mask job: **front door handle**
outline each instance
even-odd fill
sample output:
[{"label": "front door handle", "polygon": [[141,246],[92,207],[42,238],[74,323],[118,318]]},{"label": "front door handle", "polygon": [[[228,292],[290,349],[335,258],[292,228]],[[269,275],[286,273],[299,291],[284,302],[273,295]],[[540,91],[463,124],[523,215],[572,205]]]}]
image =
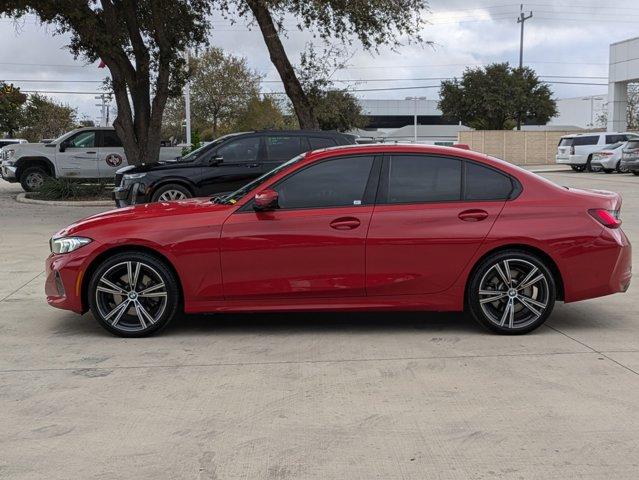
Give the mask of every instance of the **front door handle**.
[{"label": "front door handle", "polygon": [[351,217],[344,217],[333,220],[330,224],[331,228],[338,230],[352,230],[359,227],[362,223],[357,218]]},{"label": "front door handle", "polygon": [[87,151],[86,154],[97,154],[97,152],[95,151]]},{"label": "front door handle", "polygon": [[489,216],[488,212],[478,209],[472,209],[470,210],[466,210],[461,212],[458,216],[460,220],[465,221],[472,222],[476,222],[481,221],[485,219]]},{"label": "front door handle", "polygon": [[256,168],[260,166],[262,164],[256,163],[252,163],[250,164],[246,164],[247,168]]}]

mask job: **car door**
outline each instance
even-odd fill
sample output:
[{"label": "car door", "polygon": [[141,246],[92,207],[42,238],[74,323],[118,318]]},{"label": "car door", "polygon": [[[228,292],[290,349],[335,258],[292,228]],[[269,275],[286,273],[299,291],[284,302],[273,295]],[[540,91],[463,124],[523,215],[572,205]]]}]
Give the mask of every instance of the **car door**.
[{"label": "car door", "polygon": [[225,297],[229,300],[260,298],[267,299],[360,296],[365,295],[365,239],[373,209],[374,194],[381,164],[381,157],[377,163],[371,155],[334,158],[316,163],[292,173],[272,187],[279,195],[279,209],[268,212],[253,212],[251,202],[228,218],[223,227],[221,241],[221,260]]},{"label": "car door", "polygon": [[76,134],[62,142],[61,146],[64,151],[58,151],[56,154],[56,160],[57,166],[62,176],[92,179],[99,178],[97,136],[97,131],[93,130],[84,130]]},{"label": "car door", "polygon": [[393,155],[385,157],[380,183],[380,191],[368,234],[366,252],[366,287],[368,295],[413,295],[443,292],[451,286],[479,248],[515,187],[511,178],[489,167],[457,158],[429,155]]},{"label": "car door", "polygon": [[[234,191],[263,173],[262,137],[258,135],[246,135],[238,138],[230,139],[208,155],[206,160],[202,162],[201,177],[195,182],[199,190],[198,194],[205,195],[222,193]],[[217,158],[217,162],[212,161]]]},{"label": "car door", "polygon": [[126,165],[126,159],[122,143],[114,130],[100,130],[98,136],[98,167],[101,179],[113,179],[117,170]]}]

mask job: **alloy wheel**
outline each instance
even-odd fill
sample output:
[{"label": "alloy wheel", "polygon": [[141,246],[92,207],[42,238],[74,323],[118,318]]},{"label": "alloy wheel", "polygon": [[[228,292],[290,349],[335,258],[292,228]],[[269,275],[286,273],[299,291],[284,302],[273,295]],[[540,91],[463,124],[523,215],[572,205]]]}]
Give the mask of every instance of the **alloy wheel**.
[{"label": "alloy wheel", "polygon": [[550,302],[550,289],[548,280],[545,273],[539,268],[530,262],[518,258],[502,259],[490,267],[482,277],[479,284],[479,303],[485,318],[496,326],[513,330],[526,328],[535,322],[543,316]]},{"label": "alloy wheel", "polygon": [[160,201],[171,201],[182,200],[188,198],[182,191],[178,190],[167,190],[160,195],[158,199]]},{"label": "alloy wheel", "polygon": [[167,288],[162,278],[156,269],[146,263],[138,261],[124,261],[114,265],[101,275],[95,289],[95,303],[97,310],[103,321],[108,322],[112,328],[125,332],[141,332],[155,325],[162,316],[167,306],[168,296]]}]

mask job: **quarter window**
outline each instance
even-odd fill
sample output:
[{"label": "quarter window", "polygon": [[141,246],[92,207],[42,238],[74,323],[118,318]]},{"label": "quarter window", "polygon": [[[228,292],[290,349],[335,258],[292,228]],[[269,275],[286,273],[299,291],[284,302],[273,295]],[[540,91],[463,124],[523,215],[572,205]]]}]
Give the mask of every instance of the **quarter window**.
[{"label": "quarter window", "polygon": [[122,147],[122,143],[117,135],[115,131],[104,130],[106,131],[102,131],[102,147],[113,148]]},{"label": "quarter window", "polygon": [[266,136],[266,143],[267,153],[269,161],[286,161],[309,149],[308,148],[304,137],[298,136]]},{"label": "quarter window", "polygon": [[260,142],[260,137],[246,137],[231,141],[217,150],[216,155],[222,157],[224,162],[254,162],[257,160]]},{"label": "quarter window", "polygon": [[388,185],[388,203],[413,203],[447,201],[457,201],[461,199],[461,189],[462,161],[458,159],[430,156],[420,156],[406,155],[404,156],[394,156],[389,159],[386,184]]},{"label": "quarter window", "polygon": [[512,192],[513,186],[511,179],[507,176],[492,169],[470,162],[466,162],[466,169],[464,193],[464,199],[469,201],[496,200],[507,200]]},{"label": "quarter window", "polygon": [[279,196],[279,206],[283,209],[318,208],[349,206],[355,206],[363,204],[364,196],[373,162],[373,157],[343,157],[338,159],[330,160],[319,163],[292,174],[274,187]]}]

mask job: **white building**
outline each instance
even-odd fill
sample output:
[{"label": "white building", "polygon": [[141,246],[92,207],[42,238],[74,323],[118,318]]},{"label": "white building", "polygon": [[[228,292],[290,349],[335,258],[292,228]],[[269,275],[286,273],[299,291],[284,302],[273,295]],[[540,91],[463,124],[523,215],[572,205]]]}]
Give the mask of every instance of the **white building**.
[{"label": "white building", "polygon": [[608,123],[607,127],[608,131],[626,131],[627,125],[628,82],[639,82],[639,37],[610,44],[609,75],[608,110]]},{"label": "white building", "polygon": [[596,128],[603,128],[607,126],[600,121],[607,110],[608,97],[605,93],[600,95],[584,96],[561,99],[556,100],[558,115],[548,122],[547,126],[566,126],[577,127],[585,129]]}]

